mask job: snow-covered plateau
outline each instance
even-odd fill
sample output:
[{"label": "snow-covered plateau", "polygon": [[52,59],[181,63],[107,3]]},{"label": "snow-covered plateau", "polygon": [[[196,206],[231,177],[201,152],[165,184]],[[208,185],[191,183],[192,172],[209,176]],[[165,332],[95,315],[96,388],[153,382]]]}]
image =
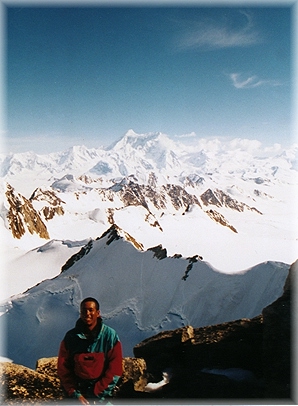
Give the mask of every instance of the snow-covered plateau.
[{"label": "snow-covered plateau", "polygon": [[102,305],[102,315],[119,332],[127,355],[137,342],[161,330],[191,324],[196,327],[256,315],[281,294],[290,264],[298,258],[297,185],[297,144],[286,149],[279,145],[264,148],[260,142],[240,139],[229,141],[200,139],[191,145],[182,144],[160,133],[137,134],[130,129],[125,136],[108,148],[89,148],[76,146],[64,152],[40,156],[32,152],[0,155],[2,183],[0,213],[2,276],[0,296],[2,303],[2,316],[8,347],[2,355],[31,367],[39,357],[56,355],[59,342],[78,316],[78,303],[84,296],[95,295]]}]

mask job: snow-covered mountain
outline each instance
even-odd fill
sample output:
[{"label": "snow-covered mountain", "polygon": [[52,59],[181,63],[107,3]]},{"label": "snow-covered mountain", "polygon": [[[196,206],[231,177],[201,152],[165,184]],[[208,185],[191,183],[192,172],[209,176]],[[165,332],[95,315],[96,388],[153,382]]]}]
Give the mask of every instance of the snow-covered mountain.
[{"label": "snow-covered mountain", "polygon": [[[59,344],[67,330],[72,328],[77,318],[80,301],[89,295],[99,298],[101,305],[101,311],[105,322],[116,329],[121,338],[126,356],[132,355],[133,346],[145,338],[163,330],[172,329],[187,325],[199,327],[242,318],[250,318],[260,314],[263,308],[280,296],[290,267],[285,264],[273,262],[260,264],[245,272],[231,275],[219,272],[209,264],[201,260],[198,255],[188,258],[179,256],[168,257],[165,249],[160,246],[144,251],[134,238],[114,225],[98,239],[89,241],[80,251],[72,256],[63,266],[61,274],[54,278],[46,280],[22,294],[15,296],[8,302],[2,305],[1,322],[6,328],[8,338],[6,351],[3,355],[17,363],[33,368],[38,358],[57,355]],[[43,248],[44,253],[51,248],[47,243]]]},{"label": "snow-covered mountain", "polygon": [[131,175],[141,183],[147,184],[151,172],[155,173],[159,184],[171,183],[183,185],[189,179],[197,183],[204,183],[206,188],[215,184],[219,185],[222,190],[229,184],[231,186],[240,182],[243,186],[249,184],[254,189],[260,184],[290,183],[296,182],[295,173],[298,169],[297,160],[298,145],[295,144],[287,150],[276,144],[271,148],[262,147],[261,142],[237,139],[228,141],[198,139],[194,145],[187,145],[172,140],[163,133],[137,134],[130,129],[126,135],[107,149],[101,148],[88,149],[83,146],[75,146],[64,152],[45,155],[38,155],[32,152],[5,155],[0,156],[1,170],[1,177],[9,183],[28,198],[35,188],[50,185],[54,179],[59,179],[68,174],[77,177],[84,174],[89,181],[100,182],[108,186],[118,178],[122,179]]},{"label": "snow-covered mountain", "polygon": [[[146,248],[162,244],[171,256],[179,252],[188,257],[198,253],[215,267],[228,272],[237,272],[268,260],[292,263],[297,257],[297,158],[298,145],[284,150],[279,144],[267,149],[258,142],[236,139],[229,142],[199,139],[192,145],[185,145],[160,133],[137,134],[130,129],[125,136],[108,148],[89,149],[76,146],[64,152],[38,156],[34,152],[1,156],[2,190],[2,202],[0,206],[1,227],[3,242],[1,250],[11,274],[16,275],[15,264],[21,265],[21,259],[27,252],[37,248],[49,240],[75,242],[97,237],[115,223],[132,235]],[[9,289],[8,294],[20,292]],[[60,269],[56,269],[55,274],[59,274]]]}]

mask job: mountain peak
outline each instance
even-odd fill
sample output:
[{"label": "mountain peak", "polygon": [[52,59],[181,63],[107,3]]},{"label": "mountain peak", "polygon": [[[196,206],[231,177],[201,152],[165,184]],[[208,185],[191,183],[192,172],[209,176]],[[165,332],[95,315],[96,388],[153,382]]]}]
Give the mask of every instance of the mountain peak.
[{"label": "mountain peak", "polygon": [[129,129],[125,134],[125,136],[127,136],[131,137],[136,136],[136,137],[140,135],[136,133],[133,129]]},{"label": "mountain peak", "polygon": [[102,236],[97,239],[103,239],[101,238],[107,237],[106,245],[110,245],[114,240],[123,239],[133,244],[135,248],[139,250],[143,250],[144,249],[143,244],[140,243],[136,241],[134,237],[133,237],[128,233],[122,229],[116,224],[114,222],[110,228],[101,235]]},{"label": "mountain peak", "polygon": [[146,150],[150,149],[154,145],[159,145],[162,149],[169,148],[173,147],[175,144],[167,135],[160,132],[136,133],[134,130],[130,129],[125,134],[120,140],[113,145],[113,148],[118,151],[124,149],[128,146],[134,149],[141,149],[145,148]]},{"label": "mountain peak", "polygon": [[[120,239],[125,240],[129,242],[138,250],[143,251],[143,245],[135,240],[131,235],[123,230],[115,224],[111,224],[113,225],[107,230],[99,237],[95,241],[106,239],[105,244],[110,245],[114,241],[116,241]],[[87,244],[82,247],[81,250],[69,258],[65,264],[60,268],[62,273],[70,268],[76,263],[83,258],[92,250],[93,246],[94,240],[90,239]]]}]

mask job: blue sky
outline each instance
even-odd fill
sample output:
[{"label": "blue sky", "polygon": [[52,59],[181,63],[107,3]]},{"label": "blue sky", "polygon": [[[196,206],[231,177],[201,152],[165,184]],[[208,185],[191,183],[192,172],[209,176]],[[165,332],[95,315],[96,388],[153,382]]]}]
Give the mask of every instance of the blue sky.
[{"label": "blue sky", "polygon": [[213,137],[239,137],[259,140],[267,144],[292,142],[293,138],[291,131],[291,116],[293,87],[292,66],[293,41],[292,34],[292,7],[275,5],[259,7],[209,7],[201,5],[178,6],[174,5],[148,7],[139,5],[74,7],[8,6],[6,10],[6,149],[11,152],[33,150],[42,153],[62,150],[72,145],[98,146],[111,144],[131,128],[138,133],[161,131],[172,137],[189,135],[189,139]]}]

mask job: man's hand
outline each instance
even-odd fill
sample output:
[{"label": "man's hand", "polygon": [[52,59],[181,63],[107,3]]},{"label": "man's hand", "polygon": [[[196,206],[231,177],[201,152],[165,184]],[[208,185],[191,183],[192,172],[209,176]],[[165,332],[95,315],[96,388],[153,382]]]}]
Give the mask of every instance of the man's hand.
[{"label": "man's hand", "polygon": [[89,405],[89,401],[82,395],[81,394],[78,398],[79,402],[83,405]]}]

